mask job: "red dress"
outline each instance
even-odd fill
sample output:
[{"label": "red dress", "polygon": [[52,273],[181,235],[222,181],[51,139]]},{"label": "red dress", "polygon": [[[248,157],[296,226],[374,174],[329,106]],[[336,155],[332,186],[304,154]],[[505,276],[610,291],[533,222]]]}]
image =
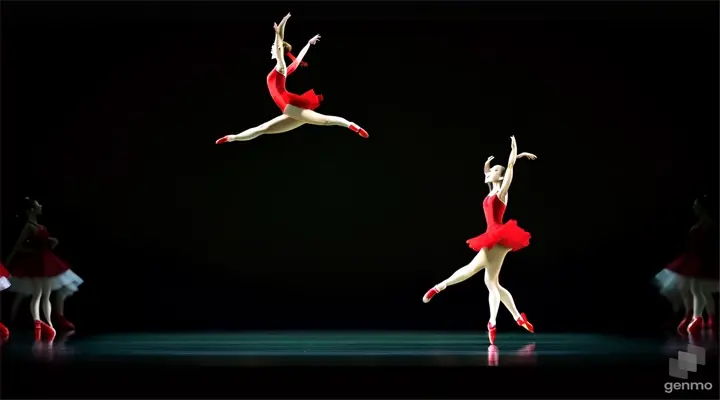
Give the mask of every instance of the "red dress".
[{"label": "red dress", "polygon": [[720,268],[720,258],[718,255],[718,233],[717,229],[707,224],[698,224],[691,229],[688,235],[685,252],[678,257],[669,264],[666,269],[682,276],[696,278],[712,280],[718,280],[718,272]]},{"label": "red dress", "polygon": [[506,223],[502,222],[506,206],[497,195],[486,196],[483,202],[483,209],[487,225],[486,232],[476,237],[467,240],[466,243],[475,251],[479,251],[484,248],[490,249],[496,245],[500,245],[516,251],[528,246],[531,237],[530,233],[520,228],[515,220],[510,220]]},{"label": "red dress", "polygon": [[[315,93],[312,89],[306,92],[302,95],[297,95],[286,90],[286,76],[282,75],[274,68],[267,77],[267,84],[271,97],[283,113],[288,104],[304,109],[313,110],[318,108],[324,97]],[[291,75],[296,69],[299,63],[295,60],[286,70],[287,76]]]},{"label": "red dress", "polygon": [[9,266],[13,273],[13,277],[18,278],[46,278],[58,276],[71,269],[68,264],[53,253],[52,248],[52,244],[49,240],[49,233],[44,226],[38,224],[36,226],[37,230],[35,235],[29,239],[26,244],[30,247],[37,249],[37,251],[30,253],[20,252],[16,253]]}]

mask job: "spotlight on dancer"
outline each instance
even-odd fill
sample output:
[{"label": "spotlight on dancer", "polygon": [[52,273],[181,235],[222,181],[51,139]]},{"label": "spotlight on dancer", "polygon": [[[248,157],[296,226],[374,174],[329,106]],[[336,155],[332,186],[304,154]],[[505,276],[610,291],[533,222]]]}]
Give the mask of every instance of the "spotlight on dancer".
[{"label": "spotlight on dancer", "polygon": [[720,261],[718,254],[718,229],[717,220],[713,214],[713,207],[707,196],[702,196],[694,201],[693,210],[698,220],[688,233],[684,252],[674,260],[655,276],[655,281],[660,289],[660,293],[669,298],[671,302],[677,302],[678,297],[681,301],[686,314],[677,329],[679,333],[699,334],[706,325],[703,316],[706,310],[708,315],[707,327],[712,328],[717,321],[713,294],[718,292],[719,285],[718,274],[718,268]]},{"label": "spotlight on dancer", "polygon": [[486,232],[474,238],[467,240],[468,245],[478,253],[470,263],[456,271],[452,276],[430,289],[423,297],[423,302],[427,303],[436,295],[451,285],[455,285],[468,279],[485,268],[485,283],[489,291],[490,319],[487,326],[490,344],[494,344],[496,333],[496,319],[500,302],[510,311],[518,325],[533,333],[534,329],[524,314],[519,312],[509,291],[499,284],[499,275],[506,255],[511,251],[516,251],[528,246],[531,235],[517,225],[516,220],[509,220],[506,224],[502,221],[506,207],[509,189],[512,182],[516,160],[520,158],[527,158],[534,161],[537,157],[532,153],[524,153],[518,154],[516,141],[513,135],[511,139],[511,151],[507,168],[497,165],[490,168],[490,163],[495,157],[488,158],[484,166],[485,180],[491,191],[483,202],[483,209],[487,224]]},{"label": "spotlight on dancer", "polygon": [[[35,340],[39,341],[44,337],[51,343],[57,335],[52,323],[52,307],[50,299],[52,291],[61,291],[65,296],[60,300],[64,303],[65,297],[77,291],[83,280],[72,271],[66,262],[54,254],[53,249],[60,243],[57,239],[50,236],[46,228],[38,223],[38,218],[42,213],[42,206],[35,200],[25,197],[23,209],[27,220],[15,246],[7,261],[8,268],[12,271],[10,290],[18,294],[13,305],[15,310],[24,296],[30,296],[30,309],[32,317],[35,322]],[[59,313],[56,317],[64,328],[73,328],[71,324]],[[40,315],[41,305],[47,323],[41,320]]]},{"label": "spotlight on dancer", "polygon": [[[286,90],[286,80],[297,68],[302,62],[311,45],[316,45],[320,39],[320,34],[311,38],[295,59],[290,52],[292,48],[285,40],[285,26],[291,14],[284,17],[279,25],[275,23],[275,40],[271,52],[271,58],[276,60],[276,65],[267,78],[267,85],[273,100],[283,114],[265,123],[237,134],[228,135],[217,140],[215,144],[237,141],[248,141],[256,138],[264,134],[277,134],[287,132],[306,124],[325,126],[339,126],[347,128],[365,138],[369,137],[368,133],[356,124],[340,117],[320,114],[315,111],[323,100],[323,96],[315,93],[312,89],[299,96]],[[293,61],[290,66],[286,66],[285,57],[286,53]]]}]

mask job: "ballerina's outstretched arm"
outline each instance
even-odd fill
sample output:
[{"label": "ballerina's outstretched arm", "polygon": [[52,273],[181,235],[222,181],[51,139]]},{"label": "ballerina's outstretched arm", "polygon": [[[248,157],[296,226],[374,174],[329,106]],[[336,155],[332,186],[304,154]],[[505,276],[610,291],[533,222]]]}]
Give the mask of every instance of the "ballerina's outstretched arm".
[{"label": "ballerina's outstretched arm", "polygon": [[297,67],[302,65],[304,56],[306,55],[311,45],[315,45],[320,40],[320,35],[315,35],[306,45],[300,52],[296,58],[289,52],[287,54],[293,61],[289,67],[288,65],[287,72],[288,76],[294,72],[297,68]]},{"label": "ballerina's outstretched arm", "polygon": [[272,50],[272,56],[276,61],[276,65],[275,69],[280,73],[284,75],[286,74],[286,65],[284,57],[284,34],[285,26],[287,22],[290,17],[290,14],[287,14],[280,23],[274,25],[275,33],[275,38]]},{"label": "ballerina's outstretched arm", "polygon": [[511,151],[501,187],[498,196],[501,200],[505,201],[508,192],[513,179],[514,169],[515,164],[518,157],[516,140],[514,136],[511,136]]}]

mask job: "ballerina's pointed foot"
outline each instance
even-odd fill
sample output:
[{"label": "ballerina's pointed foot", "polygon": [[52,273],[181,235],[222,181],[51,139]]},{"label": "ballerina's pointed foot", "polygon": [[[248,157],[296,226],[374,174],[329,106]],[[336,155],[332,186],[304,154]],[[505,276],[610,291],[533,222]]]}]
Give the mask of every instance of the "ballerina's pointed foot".
[{"label": "ballerina's pointed foot", "polygon": [[352,123],[349,128],[349,129],[358,134],[362,137],[367,139],[368,137],[369,139],[369,135],[366,130],[365,130],[356,124]]},{"label": "ballerina's pointed foot", "polygon": [[35,326],[34,335],[35,341],[41,341],[44,336],[48,342],[53,342],[56,336],[56,332],[54,328],[43,322],[39,320],[35,320]]},{"label": "ballerina's pointed foot", "polygon": [[691,334],[697,334],[701,332],[703,330],[704,326],[704,321],[703,317],[699,316],[700,317],[694,317],[687,327],[687,332]]},{"label": "ballerina's pointed foot", "polygon": [[534,328],[532,324],[528,321],[526,316],[525,313],[521,313],[520,317],[517,320],[517,324],[532,333],[534,333]]},{"label": "ballerina's pointed foot", "polygon": [[56,313],[55,317],[57,321],[57,324],[61,330],[66,331],[74,331],[75,327],[73,323],[66,319],[63,315],[57,314]]},{"label": "ballerina's pointed foot", "polygon": [[441,291],[436,287],[434,287],[429,290],[426,293],[423,297],[423,303],[427,303],[436,295]]},{"label": "ballerina's pointed foot", "polygon": [[487,328],[488,330],[488,336],[490,344],[493,345],[495,344],[496,332],[497,331],[496,326],[488,322]]},{"label": "ballerina's pointed foot", "polygon": [[231,140],[231,135],[227,135],[223,137],[217,140],[216,140],[215,144],[217,145],[230,142]]},{"label": "ballerina's pointed foot", "polygon": [[685,316],[678,326],[677,328],[677,332],[682,334],[686,332],[688,326],[692,319],[692,316]]}]

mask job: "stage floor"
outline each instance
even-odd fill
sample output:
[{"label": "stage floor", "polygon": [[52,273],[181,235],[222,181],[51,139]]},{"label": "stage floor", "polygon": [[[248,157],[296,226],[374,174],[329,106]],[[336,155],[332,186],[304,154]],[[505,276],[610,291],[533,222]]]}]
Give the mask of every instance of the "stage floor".
[{"label": "stage floor", "polygon": [[[122,387],[136,396],[150,396],[151,386],[157,384],[164,394],[176,396],[174,389],[190,386],[193,379],[205,385],[213,381],[215,390],[224,392],[234,384],[239,384],[246,396],[236,393],[231,397],[295,397],[292,391],[284,394],[282,385],[255,387],[265,380],[292,379],[306,383],[316,375],[328,380],[348,381],[349,377],[362,378],[369,370],[378,379],[384,380],[380,374],[396,375],[389,381],[398,382],[408,378],[396,374],[419,373],[428,377],[413,378],[409,396],[420,397],[424,392],[414,393],[431,378],[438,383],[449,377],[462,381],[464,374],[493,381],[506,375],[521,379],[541,380],[543,387],[538,389],[538,381],[527,382],[527,386],[536,386],[531,390],[520,383],[514,387],[503,384],[504,391],[482,392],[495,397],[540,396],[539,390],[556,397],[568,392],[559,384],[586,379],[609,383],[625,380],[636,385],[651,375],[648,397],[663,396],[663,382],[673,379],[668,376],[669,359],[677,356],[678,351],[687,349],[688,339],[637,339],[591,334],[535,334],[516,332],[499,332],[496,346],[488,346],[486,333],[367,332],[259,332],[237,333],[128,333],[82,337],[78,335],[58,338],[53,346],[35,344],[26,337],[14,337],[2,347],[4,366],[12,366],[12,377],[2,382],[15,383],[45,375],[56,383],[45,388],[10,385],[13,395],[41,395],[61,397],[90,396],[106,397],[108,393],[101,390],[93,391],[84,385],[63,385],[60,381],[76,382],[81,375],[108,388],[123,381]],[[707,365],[698,367],[697,377],[712,376],[713,390],[709,393],[717,398],[717,340],[709,333],[703,338],[694,338],[693,344],[706,348]],[[439,397],[454,397],[447,388]],[[203,392],[202,397],[226,397]],[[706,393],[693,393],[691,397],[706,397]],[[595,388],[593,394],[602,396],[600,389]],[[344,397],[343,392],[336,392],[333,396]],[[394,397],[388,393],[377,393],[386,397]],[[555,384],[546,376],[554,376]],[[323,396],[317,392],[308,396]]]}]

